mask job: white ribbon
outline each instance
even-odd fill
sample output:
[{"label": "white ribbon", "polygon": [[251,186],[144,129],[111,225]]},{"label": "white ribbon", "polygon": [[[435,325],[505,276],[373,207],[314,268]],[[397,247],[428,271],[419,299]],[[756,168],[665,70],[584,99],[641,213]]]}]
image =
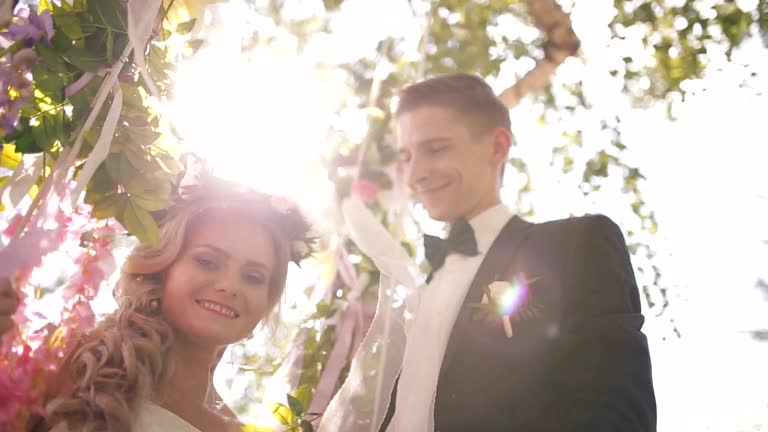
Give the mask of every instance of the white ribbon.
[{"label": "white ribbon", "polygon": [[96,170],[106,158],[109,153],[112,140],[122,111],[123,99],[122,91],[119,82],[115,81],[112,91],[113,93],[113,98],[98,140],[79,175],[77,183],[72,193],[72,206],[76,205],[78,199]]},{"label": "white ribbon", "polygon": [[160,100],[160,93],[147,70],[144,57],[146,45],[152,33],[156,18],[161,4],[161,0],[130,0],[127,5],[128,21],[128,32],[129,40],[134,52],[134,61],[145,83],[154,97]]},{"label": "white ribbon", "polygon": [[[111,106],[104,124],[98,141],[79,176],[71,197],[73,207],[77,204],[79,197],[98,167],[108,155],[122,108],[122,93],[117,78],[125,62],[130,54],[134,52],[134,61],[139,69],[145,82],[154,96],[159,98],[159,93],[147,71],[144,59],[144,52],[160,7],[160,0],[129,0],[127,5],[128,19],[128,34],[130,42],[117,62],[113,65],[98,94],[92,111],[75,143],[75,148],[79,150],[84,135],[91,127],[106,98],[107,94],[112,91],[114,95]],[[71,154],[77,155],[77,150]]]}]

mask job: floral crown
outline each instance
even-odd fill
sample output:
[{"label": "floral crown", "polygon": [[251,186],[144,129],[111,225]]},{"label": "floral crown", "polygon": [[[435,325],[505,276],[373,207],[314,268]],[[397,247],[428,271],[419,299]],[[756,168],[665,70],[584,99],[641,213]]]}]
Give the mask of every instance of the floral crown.
[{"label": "floral crown", "polygon": [[174,193],[174,204],[168,209],[162,212],[158,212],[155,216],[162,220],[168,215],[192,206],[200,207],[201,211],[207,208],[218,208],[237,207],[244,208],[256,215],[258,219],[278,228],[283,236],[288,239],[290,246],[290,260],[298,265],[304,259],[311,255],[316,238],[310,234],[311,226],[298,207],[294,202],[286,198],[261,192],[241,185],[218,178],[208,173],[201,173],[192,184],[179,186]]}]

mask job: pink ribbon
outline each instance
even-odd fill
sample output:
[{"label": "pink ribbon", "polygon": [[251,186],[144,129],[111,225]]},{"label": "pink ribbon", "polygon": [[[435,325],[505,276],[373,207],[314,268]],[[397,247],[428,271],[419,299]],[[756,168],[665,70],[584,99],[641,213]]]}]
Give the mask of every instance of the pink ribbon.
[{"label": "pink ribbon", "polygon": [[78,92],[89,83],[96,74],[92,72],[85,72],[80,78],[73,83],[69,85],[65,89],[65,97],[69,98],[70,97]]},{"label": "pink ribbon", "polygon": [[[364,316],[361,298],[361,294],[364,287],[360,282],[356,272],[349,259],[348,253],[342,244],[338,249],[337,263],[339,275],[344,283],[352,289],[349,295],[349,302],[346,309],[341,316],[337,324],[337,339],[321,376],[310,407],[309,412],[322,414],[328,406],[332,397],[342,369],[346,364],[349,353],[357,350],[361,343],[366,330],[364,322]],[[312,423],[319,423],[321,415]]]}]

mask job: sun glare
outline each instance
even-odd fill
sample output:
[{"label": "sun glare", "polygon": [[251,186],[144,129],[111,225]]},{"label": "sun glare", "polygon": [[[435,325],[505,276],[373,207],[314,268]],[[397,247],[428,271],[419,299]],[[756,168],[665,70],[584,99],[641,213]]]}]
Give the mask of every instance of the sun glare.
[{"label": "sun glare", "polygon": [[188,148],[206,159],[216,174],[257,188],[263,191],[287,196],[305,204],[318,196],[318,187],[325,188],[319,159],[327,139],[328,127],[343,95],[343,76],[335,71],[324,70],[309,59],[299,55],[295,40],[287,36],[249,50],[241,49],[246,32],[247,11],[236,4],[221,4],[211,8],[213,29],[206,37],[206,43],[194,59],[180,65],[169,110],[173,123]]}]

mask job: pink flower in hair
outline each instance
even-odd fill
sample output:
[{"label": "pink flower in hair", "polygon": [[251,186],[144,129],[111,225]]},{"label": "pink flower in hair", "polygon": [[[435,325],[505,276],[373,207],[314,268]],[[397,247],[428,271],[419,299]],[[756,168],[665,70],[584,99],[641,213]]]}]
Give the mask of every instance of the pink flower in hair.
[{"label": "pink flower in hair", "polygon": [[379,192],[379,188],[377,184],[369,180],[363,179],[359,179],[354,182],[351,187],[351,193],[359,197],[363,201],[368,204],[373,203],[377,199]]}]

